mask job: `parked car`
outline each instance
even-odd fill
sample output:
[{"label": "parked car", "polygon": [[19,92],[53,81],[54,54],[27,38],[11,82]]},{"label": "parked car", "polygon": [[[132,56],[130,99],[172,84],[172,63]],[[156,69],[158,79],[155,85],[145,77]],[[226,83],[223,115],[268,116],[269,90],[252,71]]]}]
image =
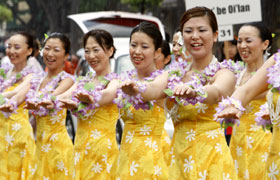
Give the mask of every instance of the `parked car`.
[{"label": "parked car", "polygon": [[[115,48],[116,46],[115,60],[111,60],[111,70],[119,74],[124,71],[130,70],[134,68],[130,60],[129,53],[129,42],[130,34],[133,28],[141,22],[147,21],[156,25],[159,29],[164,39],[165,37],[164,26],[158,18],[151,16],[133,13],[116,11],[103,11],[99,12],[83,13],[79,14],[69,15],[68,18],[72,19],[81,29],[85,33],[93,29],[103,29],[111,33],[113,37]],[[93,71],[88,64],[83,55],[79,63],[76,71],[76,75],[85,75],[89,71]],[[119,143],[120,141],[123,127],[123,123],[120,118],[117,125],[117,137]],[[174,129],[173,126],[169,128],[170,125],[168,125],[168,134],[172,137]],[[83,52],[82,48],[79,52]]]}]

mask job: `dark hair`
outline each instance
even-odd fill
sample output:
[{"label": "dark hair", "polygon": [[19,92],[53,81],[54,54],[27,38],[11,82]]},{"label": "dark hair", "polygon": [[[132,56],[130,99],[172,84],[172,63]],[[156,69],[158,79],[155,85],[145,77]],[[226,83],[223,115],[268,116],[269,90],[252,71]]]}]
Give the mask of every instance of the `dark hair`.
[{"label": "dark hair", "polygon": [[51,33],[47,38],[47,39],[44,40],[44,47],[46,43],[49,39],[59,39],[62,43],[65,50],[65,54],[70,54],[71,43],[70,42],[69,38],[65,35],[61,33],[57,32],[53,32],[55,33]]},{"label": "dark hair", "polygon": [[212,30],[214,33],[218,31],[218,26],[217,22],[216,17],[212,10],[206,7],[195,7],[186,11],[183,15],[180,22],[180,30],[183,31],[183,27],[186,22],[192,18],[196,17],[200,17],[207,16],[209,21],[210,27],[211,25]]},{"label": "dark hair", "polygon": [[142,32],[146,34],[151,38],[153,39],[154,47],[155,45],[155,50],[156,50],[161,47],[162,41],[162,36],[159,30],[154,24],[145,21],[143,22],[142,22],[133,28],[133,29],[130,35],[130,41],[133,34],[137,32]]},{"label": "dark hair", "polygon": [[18,31],[20,32],[17,32],[11,36],[17,35],[21,35],[25,37],[26,39],[26,44],[28,45],[28,49],[31,48],[32,48],[32,52],[31,55],[27,56],[27,59],[32,56],[34,55],[34,37],[30,34],[26,32],[22,31]]},{"label": "dark hair", "polygon": [[107,50],[109,50],[112,46],[114,50],[113,53],[110,58],[114,57],[114,56],[116,49],[114,45],[114,43],[112,35],[108,32],[104,30],[100,29],[94,29],[85,34],[83,40],[83,44],[85,48],[87,41],[89,37],[93,37],[102,48],[105,52],[105,48]]},{"label": "dark hair", "polygon": [[167,41],[163,40],[162,43],[161,47],[161,51],[164,56],[165,57],[169,56],[171,53],[169,43]]},{"label": "dark hair", "polygon": [[[243,61],[242,60],[237,49],[237,47],[236,48],[237,52],[233,59],[230,60],[233,60],[235,62],[239,61]],[[226,59],[225,55],[223,51],[224,51],[224,43],[222,43],[222,47],[221,50],[222,48],[221,60],[222,60]],[[231,43],[233,45],[237,46],[237,41],[238,40],[234,39],[228,42]]]},{"label": "dark hair", "polygon": [[254,27],[258,30],[259,34],[259,36],[262,40],[264,42],[265,40],[269,40],[269,44],[268,46],[269,48],[272,44],[272,36],[271,32],[263,23],[259,22],[252,22],[254,23],[249,23],[242,25],[240,29],[245,26],[250,26]]}]

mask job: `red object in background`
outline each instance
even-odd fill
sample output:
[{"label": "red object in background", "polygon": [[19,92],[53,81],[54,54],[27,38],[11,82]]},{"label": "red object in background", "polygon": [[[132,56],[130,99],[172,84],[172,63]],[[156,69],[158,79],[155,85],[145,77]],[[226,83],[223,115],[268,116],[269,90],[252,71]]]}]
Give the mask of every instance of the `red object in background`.
[{"label": "red object in background", "polygon": [[64,65],[63,70],[70,74],[74,75],[75,71],[77,67],[78,63],[79,60],[77,56],[73,55],[71,57],[71,61],[67,60],[68,61],[65,61]]},{"label": "red object in background", "polygon": [[232,133],[232,127],[230,125],[226,130],[226,135],[231,135]]}]

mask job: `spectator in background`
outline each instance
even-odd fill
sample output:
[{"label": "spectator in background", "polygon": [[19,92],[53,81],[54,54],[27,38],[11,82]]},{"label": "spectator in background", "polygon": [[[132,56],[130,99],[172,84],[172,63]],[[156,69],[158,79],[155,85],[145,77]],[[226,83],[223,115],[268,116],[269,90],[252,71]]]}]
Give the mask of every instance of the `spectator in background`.
[{"label": "spectator in background", "polygon": [[167,41],[163,40],[161,47],[161,52],[155,59],[156,68],[158,69],[162,69],[166,67],[169,63],[170,65],[171,59],[171,55],[169,43]]},{"label": "spectator in background", "polygon": [[79,61],[79,58],[75,55],[71,55],[70,60],[65,61],[65,62],[63,70],[70,74],[74,75],[76,69]]},{"label": "spectator in background", "polygon": [[174,33],[172,43],[172,52],[174,56],[173,58],[174,60],[179,61],[180,59],[185,60],[188,62],[191,62],[192,60],[192,58],[190,54],[187,50],[185,46],[184,47],[184,42],[182,34],[180,30],[178,30]]},{"label": "spectator in background", "polygon": [[[241,61],[241,58],[238,52],[237,47],[237,41],[238,40],[234,39],[233,40],[225,42],[224,42],[222,47],[223,51],[222,52],[222,56],[221,61],[225,59],[230,59],[236,62],[237,61]],[[228,43],[228,45],[225,45],[225,43]]]}]

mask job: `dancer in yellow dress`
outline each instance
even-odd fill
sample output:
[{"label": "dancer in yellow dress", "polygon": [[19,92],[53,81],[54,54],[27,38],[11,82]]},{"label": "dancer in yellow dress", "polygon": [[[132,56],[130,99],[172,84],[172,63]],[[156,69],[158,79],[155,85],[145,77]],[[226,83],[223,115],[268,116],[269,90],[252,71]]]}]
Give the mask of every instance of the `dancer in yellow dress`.
[{"label": "dancer in yellow dress", "polygon": [[31,178],[34,172],[32,168],[29,168],[31,160],[35,153],[35,145],[33,131],[29,121],[28,111],[23,108],[26,91],[22,91],[22,87],[28,86],[31,76],[35,73],[32,66],[27,64],[28,57],[32,56],[33,50],[33,37],[29,34],[25,32],[19,32],[9,37],[6,53],[14,67],[8,65],[2,64],[1,68],[0,87],[0,98],[1,103],[0,110],[2,111],[0,114],[0,134],[1,138],[0,143],[1,143],[0,150],[0,179],[12,179],[17,180],[21,179],[23,180]]},{"label": "dancer in yellow dress", "polygon": [[56,96],[64,92],[73,85],[74,81],[72,76],[63,71],[63,67],[64,61],[66,61],[69,55],[70,47],[70,41],[66,36],[60,33],[52,33],[45,41],[44,45],[43,56],[44,61],[49,70],[43,78],[34,77],[31,81],[31,86],[34,90],[29,90],[27,97],[27,103],[26,108],[31,110],[35,117],[37,124],[37,129],[36,134],[37,138],[36,143],[36,164],[33,164],[33,168],[37,169],[33,179],[54,179],[67,180],[72,177],[73,167],[73,144],[68,134],[65,126],[66,114],[66,109],[62,109],[58,107],[58,103],[56,99]]},{"label": "dancer in yellow dress", "polygon": [[[86,77],[85,77],[80,80],[66,92],[58,97],[65,107],[71,108],[73,113],[78,117],[78,124],[74,148],[74,165],[75,165],[73,178],[77,180],[89,180],[93,179],[97,180],[112,179],[111,167],[117,157],[119,152],[118,146],[116,140],[116,124],[119,117],[119,113],[117,105],[113,104],[113,100],[116,96],[117,87],[119,83],[115,74],[110,71],[110,59],[114,57],[115,49],[111,34],[104,30],[94,29],[96,30],[89,31],[84,37],[85,59],[95,72],[96,73],[89,72]],[[75,101],[71,100],[72,97]]]},{"label": "dancer in yellow dress", "polygon": [[[263,93],[248,104],[245,112],[241,117],[239,126],[235,125],[233,129],[233,132],[230,143],[230,148],[233,159],[234,160],[239,179],[257,179],[263,176],[265,169],[265,164],[272,135],[270,131],[258,126],[255,120],[255,113],[259,111],[261,106],[266,102],[265,95],[267,93]],[[242,85],[263,65],[264,61],[263,55],[266,49],[271,46],[272,39],[272,35],[266,27],[259,23],[250,23],[242,26],[239,31],[237,48],[242,59],[246,64],[246,68],[241,72],[236,85],[237,87]]]},{"label": "dancer in yellow dress", "polygon": [[[265,156],[264,159],[267,159],[265,171],[263,176],[258,177],[258,179],[271,180],[276,180],[280,178],[280,160],[279,155],[280,151],[279,140],[279,133],[280,131],[279,126],[280,122],[279,109],[279,81],[280,57],[278,53],[268,59],[261,68],[257,71],[255,75],[250,79],[242,86],[236,89],[231,98],[228,98],[227,101],[229,102],[227,106],[222,106],[221,111],[218,111],[217,118],[224,118],[224,120],[231,119],[231,118],[238,119],[242,116],[242,110],[241,105],[245,106],[252,100],[259,95],[269,90],[267,94],[267,100],[269,112],[269,116],[270,120],[266,120],[265,111],[264,114],[263,120],[261,123],[264,127],[269,126],[270,122],[272,123],[273,127],[273,132],[272,139],[270,144],[268,156]],[[241,103],[238,105],[238,101]]]},{"label": "dancer in yellow dress", "polygon": [[[145,22],[143,22],[136,26],[131,32],[129,49],[131,60],[135,68],[136,69],[126,73],[122,78],[125,79],[122,86],[122,91],[119,91],[116,101],[122,108],[121,102],[125,101],[125,107],[121,110],[122,118],[125,124],[121,144],[120,154],[118,160],[116,160],[113,166],[114,174],[114,179],[126,180],[147,179],[155,179],[164,180],[168,179],[167,168],[162,151],[161,144],[161,139],[165,118],[163,106],[163,102],[159,101],[155,102],[145,102],[138,104],[136,101],[139,96],[134,94],[131,90],[130,81],[136,81],[140,84],[146,81],[150,81],[159,75],[163,70],[156,70],[154,60],[159,54],[162,41],[162,37],[155,25]],[[133,104],[133,106],[129,106],[129,104]]]},{"label": "dancer in yellow dress", "polygon": [[221,98],[231,94],[234,88],[235,82],[235,77],[233,73],[228,70],[227,62],[219,63],[212,53],[213,44],[217,41],[217,22],[214,14],[210,9],[203,7],[195,7],[185,12],[181,20],[181,30],[183,33],[184,43],[192,56],[192,63],[182,62],[176,62],[170,66],[168,75],[164,74],[152,82],[146,84],[148,89],[142,94],[144,100],[161,98],[164,94],[162,90],[176,102],[171,103],[167,103],[167,107],[172,115],[175,130],[172,142],[172,156],[169,168],[169,179],[175,180],[188,179],[194,180],[201,179],[219,180],[226,179],[237,179],[236,173],[231,155],[226,143],[223,131],[220,127],[219,123],[215,122],[213,116],[218,102]]}]

